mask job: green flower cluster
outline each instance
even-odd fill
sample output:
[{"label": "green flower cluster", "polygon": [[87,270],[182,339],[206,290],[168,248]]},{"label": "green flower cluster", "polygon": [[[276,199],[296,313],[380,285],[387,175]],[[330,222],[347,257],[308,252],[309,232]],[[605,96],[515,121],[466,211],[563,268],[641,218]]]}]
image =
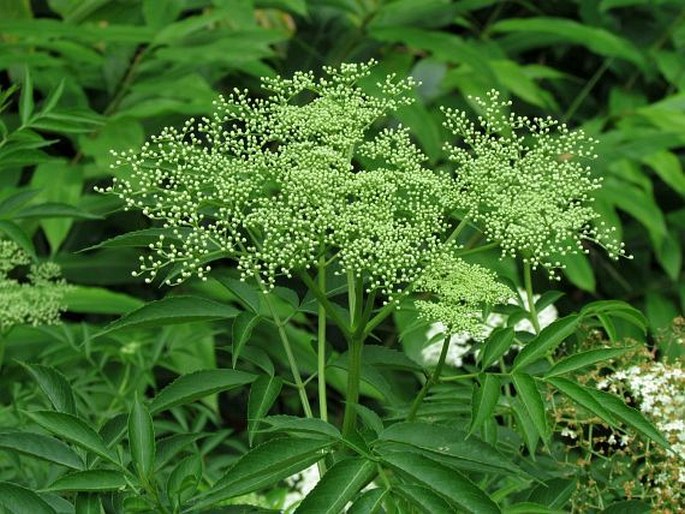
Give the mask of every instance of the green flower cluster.
[{"label": "green flower cluster", "polygon": [[444,256],[431,265],[417,282],[415,289],[421,292],[430,293],[434,298],[427,300],[416,300],[416,306],[421,316],[431,321],[439,321],[445,325],[447,334],[467,334],[477,340],[483,339],[488,333],[483,314],[486,307],[506,302],[513,297],[513,291],[498,281],[495,273],[479,265],[468,263],[461,259]]},{"label": "green flower cluster", "polygon": [[411,141],[406,128],[373,130],[372,125],[387,113],[410,102],[405,93],[415,85],[411,79],[396,82],[392,76],[377,85],[378,95],[367,94],[356,83],[369,75],[372,64],[343,64],[339,69],[325,68],[325,77],[317,79],[310,73],[296,73],[291,79],[275,78],[262,81],[270,95],[262,99],[251,99],[242,90],[218,101],[212,117],[188,121],[181,130],[166,128],[138,151],[118,155],[116,165],[130,170],[106,190],[123,198],[127,208],[140,208],[149,218],[161,220],[170,233],[151,246],[154,253],[142,262],[140,272],[148,274],[148,282],[170,263],[175,266],[176,275],[165,279],[168,284],[179,283],[194,274],[204,279],[209,269],[208,262],[221,256],[235,259],[244,276],[259,276],[267,285],[273,285],[277,277],[314,266],[321,255],[336,264],[338,271],[363,278],[368,289],[379,289],[389,297],[417,277],[442,246],[448,213],[457,200],[451,177],[423,167],[424,157]]},{"label": "green flower cluster", "polygon": [[[67,284],[60,276],[60,269],[55,263],[49,263],[32,264],[30,256],[12,241],[0,240],[0,333],[4,332],[15,325],[28,323],[33,325],[58,323],[61,312],[65,309],[64,302],[64,296],[68,288]],[[24,266],[30,266],[25,283],[9,276],[14,273],[15,269]]]},{"label": "green flower cluster", "polygon": [[506,114],[512,102],[500,101],[497,91],[491,91],[486,99],[474,98],[482,110],[477,124],[469,120],[465,112],[445,109],[446,119],[445,125],[459,140],[460,146],[447,145],[449,156],[456,166],[455,173],[460,207],[476,222],[482,224],[486,237],[500,243],[503,253],[515,256],[520,253],[534,268],[541,264],[552,268],[563,267],[559,256],[588,251],[583,245],[583,239],[605,246],[612,259],[625,255],[623,245],[612,235],[615,228],[597,220],[599,216],[592,206],[592,192],[601,187],[601,180],[592,177],[590,169],[583,161],[594,158],[593,146],[596,142],[579,130],[574,131],[550,118],[535,118]]}]

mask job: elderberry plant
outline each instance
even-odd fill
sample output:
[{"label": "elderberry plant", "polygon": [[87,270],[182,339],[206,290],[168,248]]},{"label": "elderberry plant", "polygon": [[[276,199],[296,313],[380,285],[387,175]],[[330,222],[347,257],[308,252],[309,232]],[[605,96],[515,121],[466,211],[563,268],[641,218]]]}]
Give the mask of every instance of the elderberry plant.
[{"label": "elderberry plant", "polygon": [[[291,78],[263,79],[265,97],[253,98],[238,90],[216,102],[211,116],[164,129],[140,149],[116,154],[114,184],[104,189],[160,225],[137,274],[175,286],[191,278],[212,279],[212,268],[234,262],[243,283],[227,286],[245,310],[233,324],[233,368],[238,368],[253,325],[268,317],[276,329],[293,379],[286,384],[296,389],[306,419],[266,415],[284,383],[271,372],[258,378],[253,367],[180,377],[148,404],[153,414],[199,397],[205,392],[251,383],[248,430],[250,443],[263,425],[279,434],[247,452],[222,477],[168,505],[150,474],[150,454],[136,442],[141,437],[154,447],[154,428],[145,403],[138,401],[128,420],[131,455],[145,493],[142,500],[164,512],[195,512],[249,495],[316,464],[320,481],[297,507],[297,513],[342,512],[351,501],[360,512],[372,504],[393,512],[415,512],[427,502],[440,511],[501,512],[490,494],[502,486],[521,492],[533,484],[522,470],[513,483],[501,478],[511,472],[496,446],[498,418],[517,431],[533,456],[542,440],[548,448],[550,435],[544,388],[555,388],[611,423],[634,425],[659,444],[667,444],[645,419],[626,414],[623,402],[600,406],[592,393],[561,377],[578,363],[555,362],[550,354],[586,320],[597,319],[611,333],[613,317],[628,319],[643,329],[643,319],[625,304],[600,302],[543,327],[537,312],[550,304],[549,297],[533,295],[531,270],[541,264],[553,269],[564,254],[583,250],[585,240],[601,243],[614,258],[623,254],[622,246],[600,222],[592,206],[592,192],[601,185],[582,161],[592,155],[584,135],[547,119],[532,119],[504,114],[508,106],[494,94],[478,104],[485,110],[478,129],[462,112],[446,110],[446,125],[467,147],[446,145],[454,170],[430,169],[407,128],[387,123],[393,112],[409,103],[414,80],[392,77],[375,84],[375,94],[361,86],[372,73],[373,62],[324,69],[323,77],[300,71]],[[370,372],[365,359],[390,359],[389,349],[368,342],[399,308],[416,313],[422,323],[440,323],[446,333],[435,366],[419,374],[420,392],[406,405],[393,405],[385,422],[359,401],[362,384],[382,384],[382,379]],[[491,308],[511,301],[515,294],[495,273],[475,262],[479,253],[499,245],[503,255],[522,256],[526,298],[494,332],[487,322]],[[424,407],[436,401],[431,391],[461,382],[472,392],[470,424],[454,426],[432,422]],[[473,338],[480,346],[470,373],[443,372],[452,334]],[[306,325],[316,313],[316,373],[304,377],[293,343],[296,326]],[[332,384],[340,385],[340,369],[345,372],[343,419],[329,419],[328,400]],[[231,317],[234,309],[212,303],[200,306],[180,297],[177,304],[194,312],[208,307],[208,319]],[[117,322],[105,332],[145,321],[164,306],[148,305]],[[283,287],[296,282],[316,306],[287,294],[291,310],[285,314],[277,298]],[[402,369],[417,371],[416,363],[392,353]],[[476,444],[476,467],[459,452]],[[526,319],[535,333],[521,336],[515,326]],[[317,379],[317,412],[311,405],[311,379]],[[333,341],[347,345],[346,354],[338,355]],[[465,230],[481,232],[484,238],[465,238]],[[261,367],[254,354],[244,359]],[[340,494],[339,483],[350,485]]]}]

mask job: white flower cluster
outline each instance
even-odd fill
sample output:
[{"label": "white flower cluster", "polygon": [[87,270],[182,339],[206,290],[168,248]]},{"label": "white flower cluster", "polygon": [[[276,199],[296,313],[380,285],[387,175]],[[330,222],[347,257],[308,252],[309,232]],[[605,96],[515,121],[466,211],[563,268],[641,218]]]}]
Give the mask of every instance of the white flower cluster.
[{"label": "white flower cluster", "polygon": [[638,409],[649,418],[671,443],[673,452],[669,457],[670,466],[662,466],[654,476],[655,488],[664,490],[672,501],[680,501],[685,508],[685,368],[682,364],[669,364],[662,362],[652,362],[615,372],[596,384],[598,388],[616,392],[626,389],[636,399]]},{"label": "white flower cluster", "polygon": [[283,506],[284,512],[292,512],[299,504],[314,488],[320,480],[320,475],[316,463],[300,472],[293,475],[285,479],[286,484],[289,486],[290,490],[286,495]]},{"label": "white flower cluster", "polygon": [[[15,325],[24,324],[38,325],[43,324],[53,324],[58,322],[60,313],[65,310],[64,301],[64,296],[68,289],[66,282],[60,276],[60,267],[53,263],[48,263],[33,264],[28,254],[12,241],[0,240],[0,334]],[[14,274],[15,270],[26,266],[30,267],[24,282],[10,277],[10,273]]]},{"label": "white flower cluster", "polygon": [[459,191],[459,204],[474,221],[481,224],[486,236],[500,243],[503,254],[521,255],[535,267],[541,264],[549,268],[552,275],[554,268],[564,267],[558,257],[582,251],[589,252],[583,246],[583,239],[596,242],[604,246],[612,258],[624,255],[623,245],[611,233],[616,229],[597,221],[598,215],[592,206],[592,192],[601,187],[601,180],[592,177],[590,170],[582,161],[594,158],[593,146],[596,142],[579,130],[574,131],[550,118],[530,118],[507,113],[512,102],[500,101],[498,92],[492,90],[486,99],[473,98],[483,111],[477,124],[469,120],[465,112],[446,109],[446,128],[458,137],[458,145],[445,147],[456,166],[455,173]]},{"label": "white flower cluster", "polygon": [[[426,332],[426,340],[430,343],[421,351],[425,365],[435,365],[439,358],[444,340],[448,335],[446,326],[441,323],[432,323]],[[445,362],[452,367],[459,368],[463,366],[463,358],[472,350],[473,335],[467,332],[460,332],[450,336],[449,345]],[[490,313],[486,318],[482,326],[481,339],[486,339],[495,329],[506,325],[508,316],[498,313]],[[545,328],[558,318],[558,311],[554,305],[550,304],[538,312],[538,321],[541,328]],[[523,332],[535,333],[534,327],[528,319],[524,319],[517,322],[514,326],[514,331]],[[526,293],[520,288],[518,292],[524,308],[529,310]],[[518,301],[512,298],[507,302],[518,306]],[[536,301],[541,297],[535,294],[532,300]],[[520,349],[519,345],[513,345],[512,349]]]}]

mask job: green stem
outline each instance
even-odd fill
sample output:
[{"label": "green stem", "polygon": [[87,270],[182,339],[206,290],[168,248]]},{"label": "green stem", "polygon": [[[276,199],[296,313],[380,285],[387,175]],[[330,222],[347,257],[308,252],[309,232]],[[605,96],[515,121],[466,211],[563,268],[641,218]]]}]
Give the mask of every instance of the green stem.
[{"label": "green stem", "polygon": [[317,284],[306,271],[300,274],[300,276],[307,287],[314,295],[321,306],[323,306],[327,315],[336,325],[342,332],[345,339],[349,341],[351,331],[349,326],[341,318],[333,305],[327,297],[325,291],[321,290]]},{"label": "green stem", "polygon": [[422,388],[412,404],[411,408],[407,417],[407,421],[413,421],[416,417],[419,408],[430,389],[438,380],[443,369],[450,342],[451,336],[450,334],[446,334],[438,361],[435,368],[424,384]]},{"label": "green stem", "polygon": [[361,375],[362,354],[364,339],[363,335],[357,334],[350,340],[348,355],[348,376],[345,407],[344,412],[342,434],[346,439],[351,434],[355,427],[357,411],[356,407],[359,400],[359,394]]},{"label": "green stem", "polygon": [[258,281],[263,292],[267,306],[274,321],[277,327],[280,338],[284,348],[300,399],[304,411],[307,418],[314,418],[309,400],[306,394],[306,389],[301,377],[292,349],[291,345],[283,324],[272,302],[269,294],[259,279]]},{"label": "green stem", "polygon": [[[324,421],[328,421],[326,389],[326,327],[326,310],[324,305],[319,302],[318,309],[318,334],[317,365],[318,397],[320,418]],[[323,255],[319,258],[318,275],[318,286],[321,291],[326,291],[325,260],[325,256]]]},{"label": "green stem", "polygon": [[536,333],[536,334],[540,332],[540,326],[538,318],[537,312],[533,298],[533,293],[531,273],[531,266],[529,260],[524,261],[524,280],[527,298],[528,305],[528,309],[531,316],[531,320]]}]

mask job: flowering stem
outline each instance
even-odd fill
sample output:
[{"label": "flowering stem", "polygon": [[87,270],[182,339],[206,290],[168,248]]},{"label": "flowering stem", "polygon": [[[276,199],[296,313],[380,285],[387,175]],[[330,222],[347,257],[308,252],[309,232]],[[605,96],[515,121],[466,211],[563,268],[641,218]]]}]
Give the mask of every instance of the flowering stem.
[{"label": "flowering stem", "polygon": [[[327,406],[325,369],[326,365],[326,310],[323,304],[319,302],[318,309],[318,334],[317,365],[318,397],[320,418],[326,422],[328,419]],[[323,255],[319,258],[318,275],[318,286],[321,291],[326,291],[325,262],[325,256]]]},{"label": "flowering stem", "polygon": [[528,308],[533,326],[537,335],[540,331],[540,326],[533,296],[533,292],[531,274],[531,268],[530,261],[526,260],[524,263],[524,280],[528,304]]},{"label": "flowering stem", "polygon": [[302,380],[292,349],[291,345],[283,324],[272,302],[269,294],[264,287],[260,280],[260,285],[265,293],[265,301],[278,330],[279,336],[282,342],[287,358],[300,398],[303,409],[307,418],[313,418],[313,414],[311,408],[306,392],[305,386]]},{"label": "flowering stem", "polygon": [[419,393],[413,402],[407,417],[407,421],[413,421],[416,417],[417,412],[425,397],[430,389],[438,380],[442,372],[450,343],[451,335],[447,334],[443,343],[439,358],[433,373],[428,377]]}]

